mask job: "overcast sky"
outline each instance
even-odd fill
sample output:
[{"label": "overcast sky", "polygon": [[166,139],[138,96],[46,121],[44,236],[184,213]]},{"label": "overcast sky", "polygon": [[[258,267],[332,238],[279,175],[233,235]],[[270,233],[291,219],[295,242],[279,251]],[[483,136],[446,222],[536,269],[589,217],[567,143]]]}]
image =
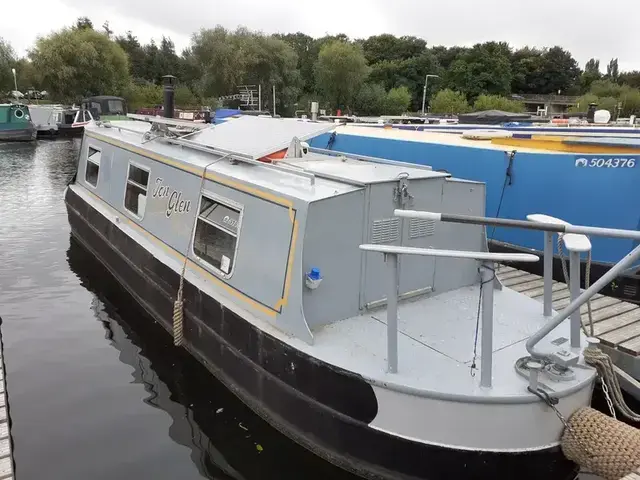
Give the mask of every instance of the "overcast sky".
[{"label": "overcast sky", "polygon": [[0,36],[9,41],[20,55],[24,55],[38,36],[62,27],[72,25],[78,16],[88,16],[98,28],[107,20],[116,34],[131,30],[143,42],[166,35],[173,39],[179,52],[188,45],[191,33],[203,27],[214,27],[217,23],[231,29],[241,25],[268,33],[301,31],[316,37],[343,32],[354,38],[384,33],[421,36],[431,45],[467,45],[490,40],[504,40],[515,46],[548,46],[559,45],[571,51],[582,67],[590,57],[600,58],[602,70],[610,58],[618,57],[621,70],[640,69],[640,51],[637,38],[640,13],[640,0],[586,0],[580,1],[542,0],[249,0],[30,0],[21,5],[19,15],[7,14],[0,15]]}]

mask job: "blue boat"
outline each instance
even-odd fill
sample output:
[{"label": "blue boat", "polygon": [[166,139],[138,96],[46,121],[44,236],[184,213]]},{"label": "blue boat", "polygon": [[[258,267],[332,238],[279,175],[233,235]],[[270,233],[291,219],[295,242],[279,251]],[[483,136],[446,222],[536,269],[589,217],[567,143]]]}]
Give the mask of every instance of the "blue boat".
[{"label": "blue boat", "polygon": [[[484,128],[488,141],[470,140],[457,135],[392,128],[374,128],[348,125],[337,127],[334,131],[315,138],[309,142],[312,147],[431,166],[435,170],[444,170],[456,177],[483,182],[487,185],[486,206],[487,215],[520,220],[533,213],[547,214],[576,224],[635,230],[640,228],[640,209],[637,203],[637,189],[640,184],[640,138],[627,138],[587,136],[574,137],[529,135],[522,139],[512,135],[492,135]],[[488,231],[492,249],[496,251],[543,251],[543,233],[503,228]],[[596,280],[636,245],[632,240],[593,238],[591,280]],[[640,265],[608,286],[604,293],[640,302]],[[560,259],[557,251],[553,277],[562,280]],[[527,268],[536,272],[542,265]],[[476,132],[476,138],[482,138],[481,132]]]}]

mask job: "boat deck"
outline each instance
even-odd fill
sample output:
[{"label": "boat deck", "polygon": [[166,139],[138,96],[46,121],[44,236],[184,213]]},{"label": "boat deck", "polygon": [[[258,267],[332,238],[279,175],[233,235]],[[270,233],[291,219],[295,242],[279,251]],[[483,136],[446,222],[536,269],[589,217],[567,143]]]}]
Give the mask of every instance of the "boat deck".
[{"label": "boat deck", "polygon": [[[633,357],[640,363],[640,306],[614,298],[597,294],[591,302],[594,334],[600,339],[601,343],[626,355]],[[543,298],[543,279],[538,275],[532,274],[506,266],[501,266],[496,273],[504,286],[542,302]],[[566,284],[553,281],[553,309],[557,311],[566,307],[570,302],[570,293]],[[582,320],[588,330],[589,319],[586,304],[581,308]]]},{"label": "boat deck", "polygon": [[[393,385],[422,394],[438,393],[461,398],[511,398],[532,396],[526,389],[526,380],[514,370],[515,361],[527,355],[524,342],[548,321],[538,302],[508,288],[494,291],[493,364],[493,385],[491,389],[480,388],[480,375],[471,375],[471,368],[474,358],[474,340],[478,319],[479,286],[475,285],[416,300],[401,302],[398,307],[398,350],[399,362],[398,373],[387,373],[386,345],[387,313],[385,307],[325,326],[315,331],[313,354],[323,360],[387,386]],[[569,322],[564,322],[539,344],[543,350],[553,350],[552,340],[562,337],[569,338]],[[576,380],[554,386],[560,391],[590,380],[590,371],[578,369]],[[475,359],[480,368],[481,346],[478,340]]]}]

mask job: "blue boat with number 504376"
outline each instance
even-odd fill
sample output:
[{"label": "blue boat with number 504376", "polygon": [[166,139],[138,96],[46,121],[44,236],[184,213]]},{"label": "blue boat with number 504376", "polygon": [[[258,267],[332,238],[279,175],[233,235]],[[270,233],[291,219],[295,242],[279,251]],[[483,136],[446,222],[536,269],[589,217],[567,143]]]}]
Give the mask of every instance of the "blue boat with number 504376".
[{"label": "blue boat with number 504376", "polygon": [[[570,223],[624,229],[640,229],[639,187],[640,183],[640,138],[600,137],[587,134],[574,136],[525,134],[500,130],[473,130],[462,135],[423,131],[343,125],[310,141],[311,147],[374,157],[379,157],[431,166],[435,170],[444,170],[457,177],[487,183],[486,213],[500,218],[525,219],[527,214],[535,212],[556,217]],[[593,237],[591,259],[583,255],[583,269],[589,268],[592,283],[636,245],[630,240]],[[503,228],[491,228],[487,233],[494,251],[543,251],[543,233]],[[640,264],[609,285],[604,293],[640,302]],[[561,253],[555,246],[554,278],[562,280]],[[542,267],[536,264],[533,271]]]}]

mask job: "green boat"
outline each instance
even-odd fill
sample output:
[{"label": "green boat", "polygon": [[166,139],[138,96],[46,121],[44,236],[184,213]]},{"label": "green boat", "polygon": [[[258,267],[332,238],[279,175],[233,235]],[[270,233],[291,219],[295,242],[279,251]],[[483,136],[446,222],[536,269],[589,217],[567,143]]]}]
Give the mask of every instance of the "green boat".
[{"label": "green boat", "polygon": [[90,111],[95,120],[109,121],[118,120],[128,120],[127,115],[127,107],[125,99],[121,97],[101,95],[86,98],[82,100],[82,108]]},{"label": "green boat", "polygon": [[0,141],[33,141],[36,137],[37,131],[31,120],[28,107],[26,105],[14,104],[0,104]]}]

